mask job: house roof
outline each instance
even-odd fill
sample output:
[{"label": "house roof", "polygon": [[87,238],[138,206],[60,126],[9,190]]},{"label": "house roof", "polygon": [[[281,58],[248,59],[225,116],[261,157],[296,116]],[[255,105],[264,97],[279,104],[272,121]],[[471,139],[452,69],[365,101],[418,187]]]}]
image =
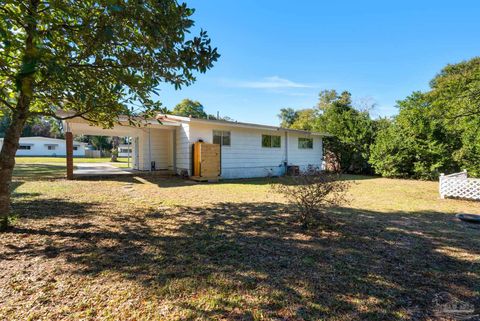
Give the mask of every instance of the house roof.
[{"label": "house roof", "polygon": [[255,128],[260,129],[282,131],[293,132],[303,134],[319,136],[331,136],[327,133],[313,132],[304,130],[300,130],[288,128],[266,125],[251,123],[232,121],[223,120],[203,119],[164,114],[160,114],[157,116],[157,120],[162,121],[172,121],[185,122],[200,123],[215,124],[227,126],[247,128]]},{"label": "house roof", "polygon": [[[304,130],[300,130],[260,124],[232,121],[223,120],[203,119],[166,114],[159,114],[153,119],[142,119],[142,121],[145,125],[152,126],[166,127],[171,126],[180,126],[181,123],[197,123],[214,124],[233,127],[261,129],[275,131],[291,132],[308,135],[321,136],[331,136],[331,134],[318,132],[313,132]],[[85,123],[86,126],[91,127],[88,122],[80,118],[73,118],[65,121],[67,123],[66,128],[70,125],[75,125],[76,122]],[[120,116],[118,120],[118,124],[129,128],[128,117],[126,116]],[[112,129],[101,129],[106,132],[103,135],[112,136],[114,135]],[[62,112],[61,116],[71,115],[68,113]],[[116,136],[122,136],[119,132]],[[102,135],[101,133],[97,135]],[[157,122],[160,121],[160,124]]]}]

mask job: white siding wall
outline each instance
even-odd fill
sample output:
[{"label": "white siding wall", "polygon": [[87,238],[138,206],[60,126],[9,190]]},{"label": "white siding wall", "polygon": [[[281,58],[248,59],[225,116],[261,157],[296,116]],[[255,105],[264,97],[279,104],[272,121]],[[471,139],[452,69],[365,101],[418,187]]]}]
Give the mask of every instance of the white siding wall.
[{"label": "white siding wall", "polygon": [[[323,144],[321,136],[315,136],[305,135],[289,132],[288,135],[288,164],[300,166],[300,170],[304,170],[310,165],[321,168],[323,159]],[[298,149],[298,138],[313,138],[313,149]]]},{"label": "white siding wall", "polygon": [[[220,126],[213,124],[190,124],[190,141],[193,143],[201,139],[206,142],[213,143],[213,130],[223,130],[231,132],[231,146],[222,146],[221,152],[222,178],[240,178],[263,177],[271,175],[276,176],[284,174],[285,169],[284,165],[285,157],[285,139],[284,132],[255,129]],[[281,136],[281,148],[266,148],[262,147],[262,134]]]},{"label": "white siding wall", "polygon": [[132,168],[135,169],[140,170],[140,161],[139,163],[140,156],[139,137],[132,134],[131,138],[132,140]]},{"label": "white siding wall", "polygon": [[[285,141],[286,136],[284,131],[267,130],[222,126],[218,126],[214,124],[199,124],[191,123],[189,136],[191,144],[200,140],[210,143],[213,143],[213,130],[223,130],[231,132],[231,146],[222,146],[221,153],[222,178],[243,178],[273,176],[283,175],[285,171],[284,163],[288,157],[288,165],[299,165],[302,171],[310,165],[321,167],[322,165],[323,152],[322,139],[318,136],[312,136],[288,132],[288,153]],[[281,148],[266,148],[262,147],[262,134],[269,135],[277,135],[281,137]],[[313,137],[313,149],[298,149],[298,137]]]},{"label": "white siding wall", "polygon": [[192,175],[191,170],[191,163],[192,165],[191,156],[191,145],[189,137],[190,137],[190,128],[189,124],[182,124],[182,126],[176,128],[176,147],[175,145],[176,152],[176,171],[180,174],[183,170],[187,170],[189,175]]},{"label": "white siding wall", "polygon": [[153,129],[143,128],[138,131],[139,143],[139,170],[150,170],[150,161],[155,161],[155,169],[173,169],[172,154],[172,134],[170,130],[158,129]]},{"label": "white siding wall", "polygon": [[[50,156],[54,157],[59,156],[63,157],[66,156],[66,144],[64,140],[52,140],[46,139],[39,137],[40,138],[24,139],[20,138],[20,145],[30,145],[30,150],[18,149],[16,155],[17,156]],[[78,149],[73,151],[73,155],[77,157],[81,157],[85,156],[85,144],[81,144],[74,141],[74,145]],[[56,145],[54,150],[49,150],[47,145]],[[3,144],[3,140],[0,140],[0,150]]]},{"label": "white siding wall", "polygon": [[[85,144],[78,144],[74,142],[74,147],[76,146],[77,148],[78,149],[73,151],[73,156],[82,157],[86,156],[85,155]],[[66,154],[66,148],[65,150],[65,156]]]}]

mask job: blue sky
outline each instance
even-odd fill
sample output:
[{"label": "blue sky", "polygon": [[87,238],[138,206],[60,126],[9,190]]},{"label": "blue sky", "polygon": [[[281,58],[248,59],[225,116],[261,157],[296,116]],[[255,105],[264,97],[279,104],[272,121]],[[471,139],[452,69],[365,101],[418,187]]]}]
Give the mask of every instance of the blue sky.
[{"label": "blue sky", "polygon": [[193,18],[196,22],[196,27],[207,30],[221,56],[215,67],[205,74],[199,74],[195,84],[176,91],[170,86],[162,86],[159,98],[166,107],[173,108],[183,97],[200,101],[208,113],[229,116],[237,120],[275,125],[279,123],[277,115],[280,108],[291,107],[296,109],[313,107],[316,103],[320,90],[325,89],[347,90],[351,92],[355,102],[369,101],[378,104],[371,114],[375,117],[396,115],[395,101],[407,97],[412,91],[428,89],[428,83],[443,66],[480,55],[480,1],[347,1],[221,0],[194,0],[186,2],[196,10]]}]

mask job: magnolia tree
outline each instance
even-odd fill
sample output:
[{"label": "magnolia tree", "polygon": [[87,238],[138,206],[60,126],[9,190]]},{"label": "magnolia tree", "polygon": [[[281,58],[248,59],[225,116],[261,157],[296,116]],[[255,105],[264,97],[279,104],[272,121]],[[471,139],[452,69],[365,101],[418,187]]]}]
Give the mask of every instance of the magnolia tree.
[{"label": "magnolia tree", "polygon": [[133,123],[138,115],[148,116],[162,108],[160,104],[153,101],[151,96],[160,83],[169,83],[179,88],[195,81],[195,72],[206,72],[219,57],[216,48],[212,48],[206,32],[200,29],[197,36],[189,36],[195,23],[191,18],[194,10],[174,0],[145,0],[139,1],[117,0],[22,0],[0,1],[0,114],[8,116],[9,121],[0,155],[0,227],[4,229],[8,224],[10,209],[10,187],[20,135],[25,124],[31,117],[50,116],[62,119],[58,111],[68,111],[68,118],[79,117],[107,128],[114,125],[119,115],[128,115]]}]

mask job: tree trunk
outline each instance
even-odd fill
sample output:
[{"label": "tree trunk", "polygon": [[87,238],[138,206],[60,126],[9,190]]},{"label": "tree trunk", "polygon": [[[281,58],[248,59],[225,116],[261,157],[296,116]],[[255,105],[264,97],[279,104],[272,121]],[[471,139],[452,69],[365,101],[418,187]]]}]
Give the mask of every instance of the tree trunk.
[{"label": "tree trunk", "polygon": [[15,155],[19,145],[20,136],[28,116],[26,110],[28,110],[29,99],[24,99],[27,97],[22,97],[17,105],[18,109],[16,109],[11,118],[11,122],[7,130],[0,153],[0,230],[5,230],[8,225],[8,220],[10,213],[10,189],[13,171],[15,164]]},{"label": "tree trunk", "polygon": [[[7,129],[2,148],[0,152],[0,230],[4,230],[8,227],[11,201],[10,188],[15,161],[15,155],[19,145],[20,136],[29,115],[29,110],[31,101],[33,94],[35,67],[33,71],[25,72],[21,68],[17,76],[17,80],[20,85],[19,96],[16,106],[12,108],[11,117],[11,121]],[[37,31],[37,23],[34,14],[37,11],[39,0],[30,0],[28,7],[28,17],[25,28],[26,33],[25,50],[22,60],[22,64],[26,64],[36,66],[37,62],[37,50],[35,44],[34,37]]]},{"label": "tree trunk", "polygon": [[113,136],[112,139],[112,145],[111,158],[111,162],[117,162],[118,160],[118,151],[119,141],[119,137],[115,136]]}]

